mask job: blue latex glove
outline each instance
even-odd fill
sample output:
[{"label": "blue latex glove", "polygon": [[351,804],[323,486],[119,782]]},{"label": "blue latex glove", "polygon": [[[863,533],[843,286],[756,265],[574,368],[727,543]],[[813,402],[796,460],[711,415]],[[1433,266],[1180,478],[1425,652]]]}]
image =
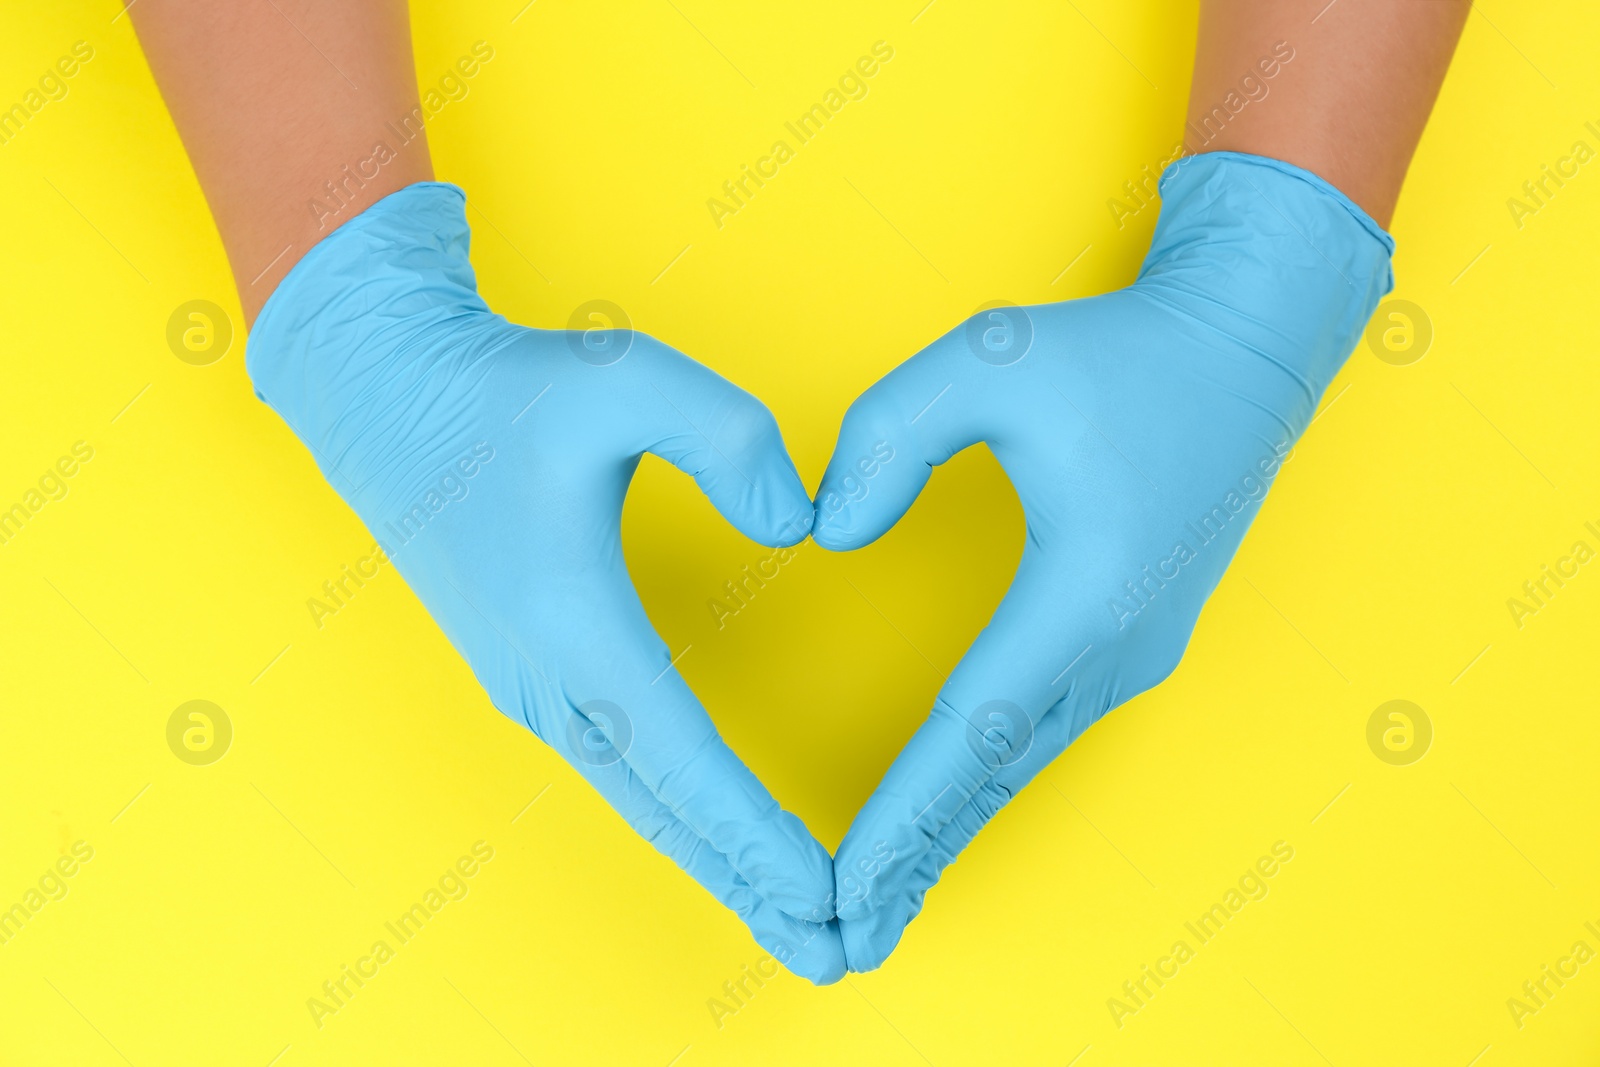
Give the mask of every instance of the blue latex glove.
[{"label": "blue latex glove", "polygon": [[[942,871],[1009,799],[1104,713],[1164,680],[1182,656],[1202,606],[1221,578],[1279,467],[1391,283],[1392,238],[1346,197],[1308,171],[1265,158],[1216,152],[1173,165],[1162,178],[1163,209],[1139,279],[1126,289],[1085,300],[982,312],[889,373],[851,405],[817,499],[816,542],[834,550],[856,549],[882,536],[912,504],[936,466],[972,444],[986,441],[1010,478],[1026,514],[1027,539],[1018,571],[1004,600],[939,694],[929,718],[908,743],[854,822],[836,856],[837,907],[850,969],[871,970],[885,961]],[[890,448],[894,462],[874,464]]]},{"label": "blue latex glove", "polygon": [[771,547],[796,543],[809,532],[813,511],[771,415],[759,401],[701,365],[648,337],[619,330],[547,331],[519,327],[490,312],[476,291],[462,191],[448,184],[422,182],[381,200],[310,250],[268,301],[249,339],[248,369],[258,392],[312,450],[323,473],[374,533],[404,578],[470,665],[496,707],[553,746],[636,830],[746,921],[758,942],[796,972],[819,984],[839,980],[846,966],[831,904],[832,858],[723,743],[647,619],[624,564],[619,526],[625,494],[643,452],[661,456],[692,476],[725,518],[746,535]]}]

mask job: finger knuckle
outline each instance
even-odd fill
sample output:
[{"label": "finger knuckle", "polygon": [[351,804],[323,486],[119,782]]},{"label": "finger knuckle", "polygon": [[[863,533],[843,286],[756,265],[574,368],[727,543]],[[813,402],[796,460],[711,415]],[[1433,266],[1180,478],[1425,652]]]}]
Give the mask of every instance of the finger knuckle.
[{"label": "finger knuckle", "polygon": [[742,453],[770,446],[780,438],[776,419],[763,403],[746,393],[736,394],[722,409],[713,437],[719,448],[734,454]]}]

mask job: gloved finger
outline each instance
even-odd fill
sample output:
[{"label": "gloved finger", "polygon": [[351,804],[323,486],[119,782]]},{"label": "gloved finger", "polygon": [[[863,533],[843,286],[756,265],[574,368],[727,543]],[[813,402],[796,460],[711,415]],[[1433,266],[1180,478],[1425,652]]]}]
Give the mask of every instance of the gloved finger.
[{"label": "gloved finger", "polygon": [[[624,761],[659,800],[711,846],[755,890],[780,909],[797,918],[817,922],[832,918],[833,865],[831,856],[796,816],[786,811],[721,738],[703,707],[673,666],[666,648],[652,635],[613,648],[611,666],[602,676],[568,682],[569,695],[578,696],[574,716],[553,743],[574,762]],[[609,627],[611,633],[650,633],[636,596],[631,597],[638,625]],[[589,691],[573,691],[580,684]]]},{"label": "gloved finger", "polygon": [[772,414],[760,400],[693,360],[658,342],[648,342],[642,357],[654,396],[644,398],[651,409],[646,449],[692,476],[715,508],[744,535],[767,546],[786,547],[801,542],[810,531],[814,511]]},{"label": "gloved finger", "polygon": [[1113,621],[1103,608],[1071,595],[1071,582],[1030,543],[1010,590],[940,693],[929,716],[900,753],[854,821],[836,855],[835,873],[875,869],[875,876],[857,893],[841,882],[837,912],[842,920],[858,921],[906,890],[918,865],[950,820],[968,804],[1001,768],[1012,766],[1040,746],[1047,761],[1065,746],[1057,732],[1040,729],[1045,713],[1071,688],[1082,705],[1103,711],[1116,696],[1106,683]]},{"label": "gloved finger", "polygon": [[854,401],[844,416],[838,439],[815,498],[816,517],[812,537],[826,549],[841,551],[863,547],[879,538],[905,514],[929,480],[932,468],[986,437],[986,371],[997,371],[962,353],[952,333],[901,364]]},{"label": "gloved finger", "polygon": [[[537,665],[515,620],[496,625],[452,582],[429,583],[424,592],[457,647],[472,649],[471,664],[497,708],[529,728],[579,770],[625,764],[664,807],[674,812],[764,899],[796,918],[820,923],[832,917],[833,868],[831,856],[795,816],[785,811],[722,740],[701,705],[672,665],[619,561],[615,572],[572,591],[573,602],[586,605],[567,633],[543,636],[542,658],[562,664],[562,673]],[[626,797],[606,795],[621,811]]]},{"label": "gloved finger", "polygon": [[574,765],[640,836],[669,858],[745,922],[757,942],[793,972],[820,986],[835,983],[845,974],[846,964],[837,921],[815,922],[793,918],[757,892],[722,856],[657,797],[623,760],[603,765],[581,762]]},{"label": "gloved finger", "polygon": [[[984,826],[1077,736],[1088,716],[1074,715],[1071,694],[1046,713],[1036,729],[1033,746],[1016,762],[998,768],[971,799],[950,818],[919,862],[880,898],[879,907],[861,919],[841,921],[840,927],[848,965],[852,972],[872,971],[881,965],[897,946],[907,925],[919,914],[926,894]],[[848,875],[837,868],[840,902],[861,895],[870,878],[859,872]]]}]

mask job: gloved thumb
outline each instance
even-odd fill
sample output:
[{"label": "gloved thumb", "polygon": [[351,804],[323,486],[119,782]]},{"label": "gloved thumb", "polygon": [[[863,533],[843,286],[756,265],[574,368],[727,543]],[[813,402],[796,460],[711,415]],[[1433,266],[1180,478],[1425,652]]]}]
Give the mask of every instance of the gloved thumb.
[{"label": "gloved thumb", "polygon": [[974,383],[946,337],[905,362],[861,395],[847,410],[834,451],[815,497],[814,541],[835,552],[856,549],[874,542],[898,522],[927,484],[933,468],[982,438],[969,399]]},{"label": "gloved thumb", "polygon": [[690,475],[724,518],[746,536],[766,546],[785,547],[801,542],[810,531],[814,512],[773,415],[762,402],[704,366],[663,346],[661,371],[652,383],[664,404],[657,437],[648,450]]}]

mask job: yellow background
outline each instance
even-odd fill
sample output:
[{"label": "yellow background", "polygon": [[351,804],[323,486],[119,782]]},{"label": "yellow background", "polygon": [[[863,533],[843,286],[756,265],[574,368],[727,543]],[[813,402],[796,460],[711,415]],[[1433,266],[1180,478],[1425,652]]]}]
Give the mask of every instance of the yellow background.
[{"label": "yellow background", "polygon": [[[1505,603],[1600,522],[1594,320],[1600,164],[1590,164],[1519,230],[1505,202],[1600,122],[1595,13],[1582,1],[1477,6],[1396,216],[1398,296],[1425,308],[1436,337],[1422,360],[1395,367],[1358,348],[1205,612],[1179,672],[1090,731],[999,816],[946,877],[884,970],[820,990],[784,973],[717,1026],[706,1003],[763,956],[740,923],[630,831],[554,754],[497,712],[391,569],[317,630],[305,602],[372,543],[285,427],[251,395],[232,280],[205,203],[127,22],[112,3],[10,5],[0,28],[0,103],[10,103],[80,38],[97,56],[0,154],[6,254],[0,258],[0,506],[10,506],[78,439],[96,455],[1,552],[0,908],[12,904],[78,839],[95,855],[0,953],[0,1062],[25,1064],[893,1064],[1593,1064],[1600,1055],[1600,963],[1590,963],[1519,1029],[1505,1002],[1600,923],[1597,796],[1600,564],[1589,564],[1519,630]],[[862,388],[986,301],[1070,299],[1126,283],[1146,250],[1154,208],[1117,229],[1105,203],[1179,137],[1194,37],[1193,3],[820,2],[759,15],[730,2],[416,4],[416,69],[425,87],[481,39],[496,55],[428,128],[438,173],[469,191],[480,284],[491,305],[519,322],[555,328],[595,296],[767,400],[807,480],[819,477],[843,408]],[[833,557],[810,545],[719,632],[706,602],[765,552],[723,525],[686,479],[650,460],[627,501],[628,558],[652,617],[735,750],[832,848],[1002,592],[1021,550],[1021,510],[991,457],[980,448],[949,463],[901,526],[868,551]],[[896,54],[834,121],[719,231],[704,203],[880,39]],[[319,1030],[307,1003],[479,839],[496,850],[469,887]],[[1295,859],[1139,1013],[1116,1026],[1106,1004],[1280,839]],[[210,367],[181,363],[164,339],[172,309],[194,298],[219,302],[236,323],[232,350]],[[232,748],[212,766],[187,766],[166,746],[167,717],[189,699],[214,700],[233,722]],[[1391,698],[1415,701],[1433,723],[1432,750],[1409,767],[1382,763],[1365,741],[1368,716]]]}]

